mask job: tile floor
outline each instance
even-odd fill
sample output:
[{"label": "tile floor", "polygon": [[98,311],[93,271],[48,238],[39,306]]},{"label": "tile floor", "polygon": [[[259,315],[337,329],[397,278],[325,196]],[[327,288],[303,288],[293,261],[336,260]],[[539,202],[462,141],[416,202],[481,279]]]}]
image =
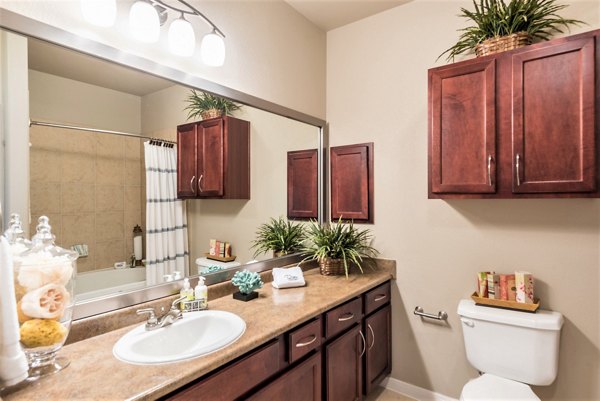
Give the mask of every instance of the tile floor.
[{"label": "tile floor", "polygon": [[412,398],[402,395],[386,389],[382,387],[379,387],[373,391],[369,396],[365,398],[365,401],[417,401]]}]

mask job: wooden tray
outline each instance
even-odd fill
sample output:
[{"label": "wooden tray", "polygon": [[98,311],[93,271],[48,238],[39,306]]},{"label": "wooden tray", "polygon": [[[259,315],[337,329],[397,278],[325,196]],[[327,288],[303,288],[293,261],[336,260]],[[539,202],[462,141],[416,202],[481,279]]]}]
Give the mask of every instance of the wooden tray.
[{"label": "wooden tray", "polygon": [[505,300],[501,300],[486,298],[479,297],[477,292],[474,292],[471,297],[477,305],[493,307],[501,308],[532,313],[536,312],[540,306],[540,300],[536,298],[534,304],[528,304]]},{"label": "wooden tray", "polygon": [[208,254],[210,253],[204,253],[205,257],[209,259],[218,261],[223,262],[230,262],[235,261],[236,257],[237,256],[224,257],[213,255]]}]

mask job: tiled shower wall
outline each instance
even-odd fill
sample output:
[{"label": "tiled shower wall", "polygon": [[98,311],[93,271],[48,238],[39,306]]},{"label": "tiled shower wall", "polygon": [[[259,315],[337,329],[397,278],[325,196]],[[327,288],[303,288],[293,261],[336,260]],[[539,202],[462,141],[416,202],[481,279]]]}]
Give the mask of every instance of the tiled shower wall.
[{"label": "tiled shower wall", "polygon": [[143,162],[141,140],[113,135],[35,126],[30,129],[30,199],[31,221],[30,234],[34,235],[38,217],[43,214],[48,215],[57,244],[66,248],[76,244],[88,244],[89,256],[78,260],[78,271],[82,272],[113,267],[115,262],[127,261],[133,252],[133,229],[136,224],[145,229],[143,207],[145,200]]}]

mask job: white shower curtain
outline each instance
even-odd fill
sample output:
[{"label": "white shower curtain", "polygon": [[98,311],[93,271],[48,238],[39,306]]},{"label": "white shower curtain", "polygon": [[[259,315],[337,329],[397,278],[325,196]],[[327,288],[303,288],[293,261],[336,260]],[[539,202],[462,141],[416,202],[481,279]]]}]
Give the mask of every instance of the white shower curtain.
[{"label": "white shower curtain", "polygon": [[153,140],[144,143],[145,157],[146,181],[146,273],[147,285],[152,285],[164,282],[164,275],[179,271],[183,277],[188,271],[189,259],[186,210],[184,201],[177,199],[177,150],[168,146],[154,144]]}]

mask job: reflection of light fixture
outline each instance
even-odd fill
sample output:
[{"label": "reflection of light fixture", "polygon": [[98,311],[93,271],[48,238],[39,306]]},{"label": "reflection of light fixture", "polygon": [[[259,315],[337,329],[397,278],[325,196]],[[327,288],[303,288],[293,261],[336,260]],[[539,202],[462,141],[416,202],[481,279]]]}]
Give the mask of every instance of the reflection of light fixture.
[{"label": "reflection of light fixture", "polygon": [[116,0],[81,0],[81,10],[85,20],[94,25],[105,27],[110,27],[115,23],[116,17]]},{"label": "reflection of light fixture", "polygon": [[[130,9],[129,18],[130,30],[135,38],[146,43],[153,43],[157,41],[160,35],[160,27],[168,20],[168,9],[180,13],[180,17],[172,21],[169,27],[168,34],[169,49],[173,53],[180,56],[193,56],[196,43],[195,34],[191,23],[186,20],[183,16],[196,16],[204,20],[213,30],[202,39],[200,52],[202,60],[206,65],[215,66],[223,65],[225,57],[225,45],[224,41],[225,35],[203,14],[184,0],[170,0],[170,3],[177,2],[181,4],[186,8],[179,8],[167,3],[163,0],[137,0]],[[113,25],[116,14],[116,0],[81,0],[82,12],[86,20],[97,25],[108,26]],[[108,19],[100,14],[108,14],[110,6],[114,15],[110,24],[106,22],[100,23],[95,20],[104,21]],[[98,11],[98,7],[103,7],[102,11]]]}]

